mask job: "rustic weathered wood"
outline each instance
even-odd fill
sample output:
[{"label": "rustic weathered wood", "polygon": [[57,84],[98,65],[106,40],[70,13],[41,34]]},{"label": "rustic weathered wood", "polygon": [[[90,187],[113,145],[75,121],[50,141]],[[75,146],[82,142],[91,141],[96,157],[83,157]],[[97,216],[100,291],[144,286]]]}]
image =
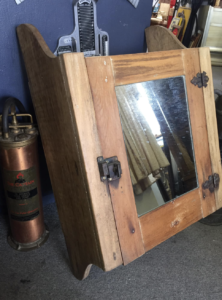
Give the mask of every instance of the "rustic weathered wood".
[{"label": "rustic weathered wood", "polygon": [[201,202],[198,190],[194,190],[183,196],[175,200],[167,203],[163,206],[139,218],[142,231],[144,242],[145,250],[147,251],[153,248],[162,242],[166,240],[199,220],[202,216]]},{"label": "rustic weathered wood", "polygon": [[172,77],[181,75],[183,72],[183,64],[181,64],[182,60],[181,56],[183,52],[176,50],[172,51],[167,51],[159,53],[159,52],[152,53],[134,54],[127,55],[111,56],[115,81],[115,85],[122,85],[139,82],[143,82],[145,77],[146,81],[151,80],[156,80],[162,78]]},{"label": "rustic weathered wood", "polygon": [[151,26],[145,29],[146,40],[148,49],[148,53],[149,52],[165,51],[170,50],[184,49],[186,48],[171,31],[161,26]]},{"label": "rustic weathered wood", "polygon": [[[184,69],[181,75],[185,76],[189,109],[190,113],[190,119],[192,130],[193,141],[199,185],[199,188],[190,192],[167,204],[141,217],[140,222],[146,251],[154,247],[200,219],[207,216],[216,210],[215,195],[207,190],[202,190],[202,185],[212,173],[208,136],[205,114],[203,91],[189,82],[200,71],[199,56],[198,49],[187,49],[182,51],[182,59],[181,63]],[[211,118],[215,118],[214,112],[209,112]]]},{"label": "rustic weathered wood", "polygon": [[[161,227],[159,236],[161,241],[166,239],[193,223],[215,211],[215,196],[206,189],[203,195],[202,185],[212,173],[209,148],[204,105],[203,90],[198,88],[191,84],[191,79],[200,71],[199,56],[198,49],[186,49],[165,52],[131,55],[111,56],[110,58],[87,58],[86,62],[90,80],[94,102],[100,139],[102,141],[102,148],[108,151],[112,148],[112,153],[108,152],[107,154],[113,156],[120,148],[118,141],[120,136],[113,133],[120,133],[118,112],[113,109],[113,102],[117,102],[114,90],[111,72],[106,71],[109,66],[109,59],[111,60],[115,82],[115,86],[138,82],[184,75],[185,76],[190,114],[194,147],[199,185],[195,192],[191,192],[182,197],[184,202],[186,198],[188,202],[194,200],[189,198],[195,194],[195,205],[191,205],[187,204],[186,213],[180,219],[180,226],[177,226],[170,232],[167,227],[164,230],[164,217],[161,225],[157,216],[165,206],[152,212],[152,216],[156,214],[156,222],[153,216],[153,228]],[[146,250],[149,242],[150,244],[150,234],[149,241],[147,242],[144,232],[149,231],[150,222],[144,221],[141,225]],[[114,207],[116,219],[123,220],[125,208],[120,209],[122,202],[118,202],[118,218]],[[180,197],[174,201],[175,205],[170,207],[178,207],[178,211],[183,210],[184,205]],[[177,211],[167,211],[169,221],[174,222]],[[132,181],[124,183],[122,182],[121,186],[130,185]],[[148,220],[150,213],[149,213],[141,219]],[[174,64],[172,64],[172,56],[174,59]],[[198,101],[193,100],[198,98]]]},{"label": "rustic weathered wood", "polygon": [[100,177],[97,160],[96,158],[102,155],[102,151],[99,138],[96,121],[94,107],[89,82],[85,61],[83,54],[69,54],[63,56],[64,63],[67,77],[67,84],[70,90],[70,94],[73,106],[76,125],[80,143],[82,160],[86,174],[86,181],[88,185],[89,193],[92,207],[92,211],[96,225],[96,229],[98,233],[100,246],[104,265],[104,270],[108,271],[122,264],[122,259],[116,228],[109,190],[108,185],[100,181]]},{"label": "rustic weathered wood", "polygon": [[101,147],[104,158],[116,156],[121,163],[122,173],[121,181],[110,183],[109,185],[119,238],[124,264],[129,263],[144,254],[144,249],[137,214],[134,195],[132,187],[125,147],[122,131],[115,90],[111,61],[109,57],[96,57],[86,59],[86,63],[92,92]]},{"label": "rustic weathered wood", "polygon": [[[214,90],[212,78],[212,71],[210,63],[211,57],[209,48],[199,48],[200,68],[202,72],[206,72],[210,79],[206,88],[203,88],[204,101],[205,107],[206,118],[210,152],[212,168],[213,173],[218,173],[222,181],[222,175],[221,160],[219,148],[218,130],[217,128],[216,113],[214,97]],[[216,205],[217,209],[222,208],[222,184],[220,183],[219,189],[215,190]]]},{"label": "rustic weathered wood", "polygon": [[37,118],[53,189],[58,209],[59,216],[66,242],[74,274],[79,279],[84,279],[88,274],[92,263],[106,271],[110,270],[122,264],[122,259],[108,187],[99,180],[98,166],[96,161],[97,157],[103,154],[100,146],[88,77],[83,53],[55,57],[48,48],[38,31],[32,25],[20,25],[17,31],[28,75],[29,83]]},{"label": "rustic weathered wood", "polygon": [[[215,143],[216,136],[210,137],[212,131],[211,124],[215,130],[215,110],[207,109],[213,102],[212,85],[205,91],[189,83],[195,75],[205,67],[211,78],[210,61],[200,64],[199,49],[186,49],[154,53],[89,58],[85,59],[82,53],[69,53],[56,58],[50,51],[37,30],[32,25],[22,25],[17,30],[28,74],[29,82],[40,131],[59,214],[75,276],[80,279],[88,275],[92,263],[107,271],[112,269],[123,263],[127,264],[158,244],[200,219],[214,212],[216,208],[215,194],[202,189],[202,185],[213,172],[221,173],[218,164],[218,144],[209,147],[210,143]],[[137,214],[116,97],[114,86],[172,77],[181,75],[185,78],[199,187],[169,203],[139,218]],[[96,158],[101,155],[105,158],[116,155],[121,162],[123,174],[121,179],[108,185],[101,183]],[[220,189],[217,194],[217,207],[221,206]],[[209,55],[204,52],[203,58]]]},{"label": "rustic weathered wood", "polygon": [[[210,154],[211,158],[212,172],[219,174],[220,178],[222,178],[222,174],[221,161],[219,147],[219,141],[217,131],[216,112],[214,100],[214,95],[213,84],[212,80],[210,80],[207,87],[203,89],[207,126]],[[158,51],[182,49],[185,48],[179,40],[168,30],[162,27],[158,26],[148,27],[146,30],[145,29],[147,44],[149,52]],[[209,48],[199,48],[200,68],[201,72],[205,71],[208,75],[212,79],[212,69],[210,63],[211,57]],[[218,209],[222,207],[222,187],[220,184],[219,189],[215,189],[216,208]]]},{"label": "rustic weathered wood", "polygon": [[[183,54],[183,59],[184,73],[186,82],[188,101],[189,105],[190,117],[193,139],[194,149],[196,161],[196,166],[198,175],[199,187],[200,196],[202,200],[203,218],[213,213],[216,209],[215,195],[207,190],[202,190],[202,184],[207,180],[209,175],[212,175],[211,160],[209,148],[209,144],[207,128],[207,123],[205,114],[204,97],[203,92],[203,88],[199,88],[191,83],[191,81],[196,74],[200,72],[199,50],[194,48],[195,49],[186,49],[182,50]],[[215,118],[216,114],[212,117]],[[208,63],[210,64],[210,60]]]}]

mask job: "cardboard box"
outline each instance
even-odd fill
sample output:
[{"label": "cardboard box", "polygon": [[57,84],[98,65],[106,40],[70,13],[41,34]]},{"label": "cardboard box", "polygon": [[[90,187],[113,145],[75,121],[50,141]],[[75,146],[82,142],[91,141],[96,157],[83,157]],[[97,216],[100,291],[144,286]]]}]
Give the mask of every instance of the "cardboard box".
[{"label": "cardboard box", "polygon": [[159,12],[160,12],[164,11],[166,14],[167,17],[169,15],[170,5],[171,4],[165,3],[161,3],[160,5]]}]

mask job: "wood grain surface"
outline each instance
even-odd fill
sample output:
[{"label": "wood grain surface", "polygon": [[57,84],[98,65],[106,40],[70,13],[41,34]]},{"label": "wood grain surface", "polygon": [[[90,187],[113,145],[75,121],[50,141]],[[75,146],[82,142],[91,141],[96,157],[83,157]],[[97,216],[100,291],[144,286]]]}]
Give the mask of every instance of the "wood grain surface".
[{"label": "wood grain surface", "polygon": [[183,54],[183,63],[185,74],[187,93],[190,115],[190,119],[192,131],[194,148],[199,185],[200,198],[202,202],[203,218],[213,213],[216,209],[215,195],[208,190],[203,190],[202,185],[208,178],[212,174],[211,161],[207,128],[207,124],[204,101],[203,88],[199,88],[191,83],[191,80],[201,71],[200,67],[199,52],[198,48],[194,49],[188,49],[182,50]]},{"label": "wood grain surface", "polygon": [[83,279],[89,274],[91,264],[95,264],[104,270],[108,271],[122,264],[122,259],[110,197],[109,191],[106,185],[101,183],[96,158],[102,154],[99,141],[91,93],[83,54],[75,54],[56,57],[51,53],[37,29],[30,25],[20,25],[17,30],[28,76],[31,93],[50,176],[54,194],[62,227],[74,274],[79,279]]},{"label": "wood grain surface", "polygon": [[137,214],[134,195],[130,176],[127,158],[123,136],[115,91],[114,80],[112,70],[111,61],[109,57],[94,57],[86,59],[86,63],[92,92],[97,123],[99,135],[103,157],[106,158],[116,156],[121,163],[122,172],[122,176],[120,180],[109,184],[111,196],[119,239],[124,264],[127,264],[144,254],[144,249]]},{"label": "wood grain surface", "polygon": [[165,78],[177,76],[183,74],[183,70],[182,57],[181,59],[182,52],[177,50],[171,51],[159,52],[136,54],[123,55],[115,56],[111,56],[111,58],[116,86],[152,80],[156,80],[161,78]]},{"label": "wood grain surface", "polygon": [[[203,88],[204,101],[207,124],[207,127],[209,143],[210,154],[211,158],[212,172],[219,174],[221,181],[222,179],[222,175],[221,160],[219,146],[218,130],[217,126],[216,113],[213,84],[212,75],[212,70],[210,62],[211,60],[210,51],[207,47],[205,48],[199,48],[200,68],[202,72],[206,71],[208,78],[209,76],[209,81],[206,88]],[[216,206],[217,210],[222,207],[222,183],[220,183],[219,188],[215,190]]]},{"label": "wood grain surface", "polygon": [[145,250],[147,251],[153,248],[162,242],[168,239],[189,226],[201,219],[202,218],[201,199],[200,201],[199,191],[196,189],[181,197],[173,201],[169,202],[155,210],[139,218],[142,231],[144,242]]}]

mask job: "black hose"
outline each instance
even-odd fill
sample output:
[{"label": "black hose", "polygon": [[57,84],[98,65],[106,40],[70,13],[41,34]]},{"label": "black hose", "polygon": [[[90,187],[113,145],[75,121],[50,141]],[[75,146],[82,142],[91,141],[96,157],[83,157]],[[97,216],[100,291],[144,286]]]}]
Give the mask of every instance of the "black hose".
[{"label": "black hose", "polygon": [[19,109],[20,113],[26,113],[26,111],[23,105],[18,99],[10,97],[6,101],[3,108],[2,121],[3,136],[5,136],[5,134],[9,133],[9,127],[8,118],[9,110],[12,105],[14,105]]}]

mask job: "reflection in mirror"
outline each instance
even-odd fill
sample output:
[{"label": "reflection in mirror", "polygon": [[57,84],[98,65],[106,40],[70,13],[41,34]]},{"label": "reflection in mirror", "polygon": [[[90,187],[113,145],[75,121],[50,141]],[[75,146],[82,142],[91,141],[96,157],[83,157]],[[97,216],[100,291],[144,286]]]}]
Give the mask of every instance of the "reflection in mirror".
[{"label": "reflection in mirror", "polygon": [[176,77],[116,87],[116,92],[129,165],[131,178],[136,201],[138,215],[140,216],[190,191],[198,186],[197,179],[189,117],[184,78],[184,76]]}]

